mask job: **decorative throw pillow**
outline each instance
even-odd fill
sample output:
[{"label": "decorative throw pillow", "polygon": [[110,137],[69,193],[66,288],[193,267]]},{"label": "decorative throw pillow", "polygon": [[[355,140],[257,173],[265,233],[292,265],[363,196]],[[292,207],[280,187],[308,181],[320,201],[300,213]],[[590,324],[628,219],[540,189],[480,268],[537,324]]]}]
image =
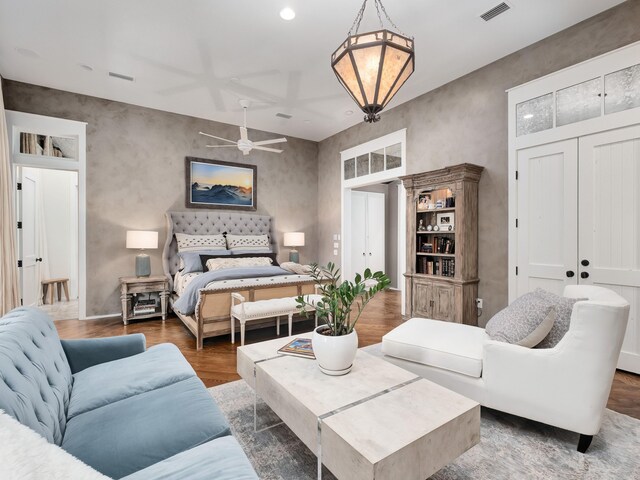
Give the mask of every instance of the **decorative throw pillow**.
[{"label": "decorative throw pillow", "polygon": [[227,258],[214,258],[210,259],[206,262],[206,266],[209,271],[215,271],[224,269],[237,268],[257,267],[264,266],[272,266],[272,259],[265,257],[255,257],[233,258],[229,257]]},{"label": "decorative throw pillow", "polygon": [[587,298],[572,298],[562,297],[542,289],[536,289],[534,293],[542,297],[555,304],[556,319],[549,333],[537,346],[537,348],[551,348],[555,347],[569,330],[572,312],[574,304],[579,301],[588,300]]},{"label": "decorative throw pillow", "polygon": [[485,330],[492,340],[500,341],[530,348],[541,342],[548,334],[553,326],[556,316],[554,303],[538,295],[534,291],[520,297],[507,307],[492,317],[487,324]]},{"label": "decorative throw pillow", "polygon": [[258,248],[269,248],[270,246],[268,235],[264,234],[256,235],[242,235],[226,234],[226,244],[228,249],[235,251],[250,250]]},{"label": "decorative throw pillow", "polygon": [[222,234],[218,235],[195,235],[180,233],[175,234],[178,247],[178,252],[212,250],[226,250],[226,242],[224,237]]},{"label": "decorative throw pillow", "polygon": [[227,256],[231,255],[232,252],[228,250],[209,250],[205,251],[188,251],[179,253],[180,261],[179,269],[182,274],[190,273],[203,272],[203,264],[201,260],[201,255]]},{"label": "decorative throw pillow", "polygon": [[216,254],[201,254],[200,259],[202,267],[202,271],[208,270],[207,264],[208,260],[218,258],[254,258],[258,257],[271,259],[271,266],[279,266],[277,259],[277,254],[272,252],[270,253],[234,253],[228,250],[227,249],[228,254],[224,254],[220,255]]}]

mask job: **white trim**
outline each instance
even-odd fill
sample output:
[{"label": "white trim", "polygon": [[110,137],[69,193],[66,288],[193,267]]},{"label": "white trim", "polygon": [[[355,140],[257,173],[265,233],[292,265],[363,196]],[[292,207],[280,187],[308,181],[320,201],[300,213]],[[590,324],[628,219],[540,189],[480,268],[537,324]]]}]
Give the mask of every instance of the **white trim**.
[{"label": "white trim", "polygon": [[[508,90],[508,254],[508,294],[509,302],[513,301],[517,294],[517,278],[514,271],[518,265],[517,236],[515,222],[518,211],[517,196],[518,185],[515,177],[517,168],[517,155],[519,150],[621,128],[640,123],[640,107],[616,113],[601,116],[567,125],[556,127],[555,122],[556,111],[555,92],[564,88],[598,77],[603,78],[603,89],[605,75],[640,63],[640,42],[636,42],[558,71]],[[516,135],[516,104],[553,92],[554,94],[553,112],[554,127],[548,130],[518,137]],[[601,103],[604,109],[604,95]]]},{"label": "white trim", "polygon": [[[341,256],[341,262],[342,278],[349,279],[353,277],[349,252],[351,251],[351,232],[347,220],[351,214],[351,196],[346,193],[352,189],[394,180],[406,174],[406,129],[402,129],[340,152],[341,156],[340,166],[341,188],[341,237],[342,241]],[[344,161],[351,158],[381,149],[396,144],[401,144],[401,167],[347,180],[344,179]],[[406,262],[406,194],[404,187],[401,183],[398,187],[398,248],[397,267],[398,273],[397,280],[398,288],[402,294],[401,306],[403,316],[405,312],[405,284],[404,277]]]},{"label": "white trim", "polygon": [[108,318],[122,317],[122,313],[116,313],[114,314],[97,315],[91,316],[87,316],[82,320],[96,320]]},{"label": "white trim", "polygon": [[[74,171],[78,171],[78,281],[79,319],[86,319],[86,198],[86,122],[81,122],[7,110],[6,116],[9,138],[10,153],[13,165],[14,179],[16,166],[24,166],[51,169]],[[77,139],[77,160],[69,160],[53,157],[30,155],[14,153],[20,141],[20,132],[26,132],[73,138]]]}]

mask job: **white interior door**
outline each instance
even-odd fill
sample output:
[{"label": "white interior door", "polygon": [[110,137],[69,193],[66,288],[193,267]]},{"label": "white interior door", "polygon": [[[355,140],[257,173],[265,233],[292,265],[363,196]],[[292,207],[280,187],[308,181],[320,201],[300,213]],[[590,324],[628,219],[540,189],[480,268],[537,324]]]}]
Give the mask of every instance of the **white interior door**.
[{"label": "white interior door", "polygon": [[366,256],[367,252],[367,192],[351,191],[351,274],[361,273],[365,270],[367,260]]},{"label": "white interior door", "polygon": [[551,144],[520,150],[518,154],[518,211],[517,246],[518,256],[517,297],[539,287],[561,295],[565,285],[577,283],[577,189],[578,185],[577,138]]},{"label": "white interior door", "polygon": [[19,238],[20,259],[22,260],[22,297],[23,305],[28,306],[38,306],[39,283],[36,259],[38,258],[37,223],[36,216],[38,183],[36,177],[28,173],[23,173],[21,180],[22,186],[20,206],[20,214],[19,218],[22,223],[22,229]]},{"label": "white interior door", "polygon": [[385,272],[385,236],[386,232],[385,225],[385,213],[386,201],[384,193],[367,193],[367,251],[366,249],[367,259],[366,265],[372,272],[381,271]]},{"label": "white interior door", "polygon": [[580,282],[602,286],[614,290],[630,303],[630,316],[618,368],[640,373],[640,125],[580,138],[580,229],[579,234],[580,256]]}]

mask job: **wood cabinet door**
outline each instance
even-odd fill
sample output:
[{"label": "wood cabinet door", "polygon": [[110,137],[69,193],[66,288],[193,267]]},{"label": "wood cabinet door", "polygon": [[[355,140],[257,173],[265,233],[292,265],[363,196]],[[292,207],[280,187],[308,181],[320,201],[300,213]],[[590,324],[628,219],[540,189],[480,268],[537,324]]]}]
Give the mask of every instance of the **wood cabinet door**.
[{"label": "wood cabinet door", "polygon": [[432,288],[433,305],[432,310],[432,318],[438,320],[455,321],[455,307],[454,303],[455,295],[453,285],[449,285],[434,283],[431,288]]},{"label": "wood cabinet door", "polygon": [[432,306],[434,302],[433,297],[433,283],[414,279],[412,292],[413,304],[413,316],[416,316],[426,318],[432,318]]}]

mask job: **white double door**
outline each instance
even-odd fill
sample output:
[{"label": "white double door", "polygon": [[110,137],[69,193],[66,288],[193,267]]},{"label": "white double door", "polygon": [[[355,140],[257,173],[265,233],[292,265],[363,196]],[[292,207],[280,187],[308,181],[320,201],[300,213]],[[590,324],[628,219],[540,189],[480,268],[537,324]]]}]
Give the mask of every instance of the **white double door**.
[{"label": "white double door", "polygon": [[640,373],[640,125],[522,150],[518,152],[518,261],[517,294],[520,295],[539,287],[561,294],[565,284],[586,284],[602,286],[614,290],[628,301],[631,307],[629,321],[618,366],[622,369]]},{"label": "white double door", "polygon": [[362,274],[367,267],[373,272],[385,270],[385,194],[379,193],[356,191],[352,191],[351,206],[351,267],[354,274],[358,273]]}]

